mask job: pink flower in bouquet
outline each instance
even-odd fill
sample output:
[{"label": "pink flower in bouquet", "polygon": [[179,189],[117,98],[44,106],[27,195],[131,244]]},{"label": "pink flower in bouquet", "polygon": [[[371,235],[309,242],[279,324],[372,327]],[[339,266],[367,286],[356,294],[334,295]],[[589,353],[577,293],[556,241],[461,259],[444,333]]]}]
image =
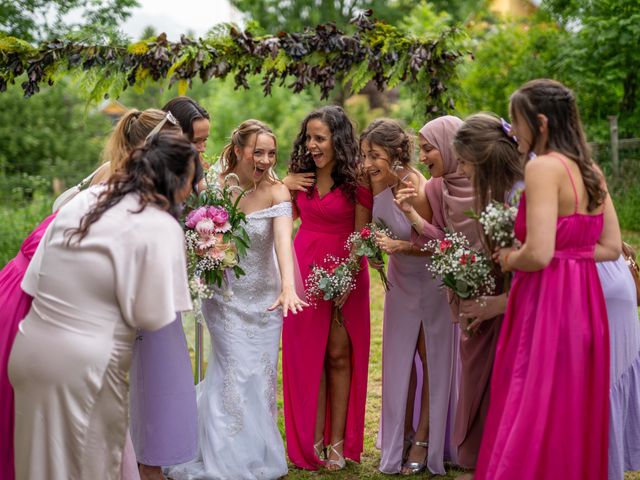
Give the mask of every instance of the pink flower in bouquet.
[{"label": "pink flower in bouquet", "polygon": [[201,256],[205,255],[207,250],[213,247],[218,243],[217,239],[215,235],[207,235],[205,236],[200,236],[197,241],[196,247]]},{"label": "pink flower in bouquet", "polygon": [[469,260],[470,255],[465,253],[461,255],[459,262],[462,265],[466,265],[468,260]]},{"label": "pink flower in bouquet", "polygon": [[213,248],[208,251],[208,255],[212,258],[220,261],[224,260],[225,256],[225,249],[219,247],[219,246]]},{"label": "pink flower in bouquet", "polygon": [[216,227],[213,220],[209,218],[203,218],[195,224],[195,229],[199,235],[204,237],[212,235],[215,233]]},{"label": "pink flower in bouquet", "polygon": [[232,226],[228,221],[223,224],[224,225],[219,226],[216,228],[216,232],[221,233],[225,233],[231,230]]},{"label": "pink flower in bouquet", "polygon": [[194,229],[200,220],[201,220],[207,216],[207,207],[200,207],[190,212],[187,216],[185,220],[185,226],[191,229]]},{"label": "pink flower in bouquet", "polygon": [[227,223],[229,219],[229,214],[224,208],[220,207],[209,207],[209,211],[208,213],[210,218],[219,226],[223,225]]},{"label": "pink flower in bouquet", "polygon": [[364,239],[366,240],[370,238],[371,236],[371,231],[369,228],[365,227],[363,227],[360,232],[360,236]]},{"label": "pink flower in bouquet", "polygon": [[448,240],[442,240],[440,243],[440,251],[443,252],[447,251],[448,249],[452,247],[452,242]]}]

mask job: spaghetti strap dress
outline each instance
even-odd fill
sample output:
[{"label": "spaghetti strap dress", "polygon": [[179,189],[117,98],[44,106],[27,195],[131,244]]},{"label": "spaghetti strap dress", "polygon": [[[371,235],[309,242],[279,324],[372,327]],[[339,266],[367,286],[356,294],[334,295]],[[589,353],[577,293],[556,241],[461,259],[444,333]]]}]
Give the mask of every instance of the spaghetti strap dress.
[{"label": "spaghetti strap dress", "polygon": [[[607,462],[609,415],[609,332],[606,306],[594,258],[594,249],[603,228],[603,214],[589,215],[577,213],[578,201],[573,179],[564,158],[557,157],[567,169],[575,194],[575,209],[572,214],[558,217],[555,250],[552,260],[544,269],[533,272],[517,271],[514,276],[502,329],[497,348],[491,385],[491,399],[475,476],[477,480],[505,480],[562,479],[599,480],[607,478]],[[523,243],[526,238],[526,198],[523,193],[515,225],[516,237]]]}]

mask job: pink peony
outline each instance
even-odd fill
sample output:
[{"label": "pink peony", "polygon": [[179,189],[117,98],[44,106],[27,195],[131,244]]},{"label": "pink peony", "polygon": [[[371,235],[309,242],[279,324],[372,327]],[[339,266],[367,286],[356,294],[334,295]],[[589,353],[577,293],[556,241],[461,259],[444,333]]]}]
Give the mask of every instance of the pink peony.
[{"label": "pink peony", "polygon": [[207,211],[206,207],[201,207],[194,210],[189,213],[186,218],[185,223],[186,226],[191,229],[194,229],[198,222],[207,216]]},{"label": "pink peony", "polygon": [[229,215],[225,208],[219,207],[210,207],[208,212],[208,216],[218,225],[223,225],[229,220]]}]

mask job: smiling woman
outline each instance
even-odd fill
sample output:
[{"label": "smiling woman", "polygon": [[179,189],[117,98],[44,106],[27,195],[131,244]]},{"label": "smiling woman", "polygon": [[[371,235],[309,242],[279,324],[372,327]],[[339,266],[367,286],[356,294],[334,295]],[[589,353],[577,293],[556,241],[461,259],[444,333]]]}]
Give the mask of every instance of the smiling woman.
[{"label": "smiling woman", "polygon": [[[283,332],[283,373],[286,433],[289,457],[297,467],[314,470],[322,465],[331,470],[345,468],[345,457],[358,461],[362,452],[369,346],[369,275],[362,259],[359,272],[355,274],[355,288],[335,301],[320,301],[314,308],[305,310],[285,320]],[[293,174],[315,174],[315,180],[305,193],[295,192],[294,202],[302,221],[294,242],[302,277],[307,279],[313,264],[320,265],[327,256],[343,259],[349,254],[344,245],[350,234],[361,229],[371,219],[371,192],[358,184],[358,175],[362,170],[354,129],[344,110],[336,106],[326,106],[311,113],[304,119],[294,145],[289,167]],[[343,318],[342,322],[332,320],[338,310]]]}]

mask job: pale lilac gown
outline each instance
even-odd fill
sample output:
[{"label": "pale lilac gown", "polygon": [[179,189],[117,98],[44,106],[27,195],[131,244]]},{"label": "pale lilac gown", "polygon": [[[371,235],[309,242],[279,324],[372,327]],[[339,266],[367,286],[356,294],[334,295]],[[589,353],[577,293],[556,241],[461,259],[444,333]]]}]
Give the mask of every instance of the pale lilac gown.
[{"label": "pale lilac gown", "polygon": [[640,470],[640,328],[634,283],[624,258],[621,256],[617,261],[596,263],[605,299],[609,323],[610,347],[610,382],[609,455],[608,470],[609,480],[623,480],[625,470]]},{"label": "pale lilac gown", "polygon": [[[445,474],[444,460],[455,460],[456,448],[452,436],[457,397],[458,327],[451,322],[451,315],[446,295],[425,265],[429,261],[429,257],[395,254],[388,257],[388,279],[392,285],[385,297],[383,339],[382,409],[378,441],[381,449],[380,471],[391,474],[400,472],[402,465],[406,403],[412,366],[417,356],[416,348],[421,324],[425,334],[429,388],[429,429],[427,467],[433,474]],[[399,240],[411,240],[411,225],[394,203],[392,188],[388,188],[374,196],[373,217],[374,221],[382,220]],[[421,367],[414,409],[414,428],[420,413],[421,383],[422,378]]]},{"label": "pale lilac gown", "polygon": [[130,376],[131,387],[130,394],[130,431],[138,462],[146,465],[164,466],[182,463],[192,460],[197,454],[197,444],[198,420],[195,385],[188,348],[180,314],[177,314],[175,320],[161,329],[153,332],[138,330],[135,341]]}]

